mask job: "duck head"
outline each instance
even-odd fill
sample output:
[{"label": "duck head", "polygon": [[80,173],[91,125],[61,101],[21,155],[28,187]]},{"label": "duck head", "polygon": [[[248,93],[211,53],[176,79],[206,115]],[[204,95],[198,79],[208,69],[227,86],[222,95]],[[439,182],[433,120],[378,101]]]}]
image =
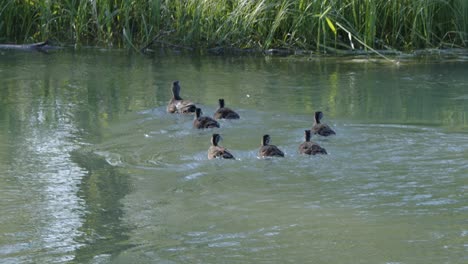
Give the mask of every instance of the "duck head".
[{"label": "duck head", "polygon": [[305,134],[304,132],[305,136],[305,141],[308,142],[310,141],[311,135],[311,130],[305,130]]},{"label": "duck head", "polygon": [[269,145],[270,141],[271,141],[271,137],[267,134],[265,134],[264,136],[263,134],[262,141],[262,146],[266,146]]},{"label": "duck head", "polygon": [[223,108],[225,104],[224,99],[220,98],[219,101],[219,108]]},{"label": "duck head", "polygon": [[321,119],[323,118],[323,113],[321,111],[317,111],[316,113],[315,111],[314,119],[317,124],[319,124]]},{"label": "duck head", "polygon": [[195,111],[195,119],[199,118],[202,114],[202,110],[200,108],[196,108]]},{"label": "duck head", "polygon": [[180,96],[180,88],[179,81],[177,80],[173,82],[172,90],[173,96],[174,99],[178,100],[182,100],[182,98]]},{"label": "duck head", "polygon": [[218,146],[219,140],[220,142],[222,138],[220,134],[215,133],[215,134],[212,135],[211,142],[213,146]]}]

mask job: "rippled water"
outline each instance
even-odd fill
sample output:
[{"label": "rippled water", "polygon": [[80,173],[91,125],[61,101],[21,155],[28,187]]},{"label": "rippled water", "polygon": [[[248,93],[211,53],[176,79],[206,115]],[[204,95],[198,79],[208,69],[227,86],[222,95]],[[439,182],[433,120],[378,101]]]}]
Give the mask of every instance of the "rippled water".
[{"label": "rippled water", "polygon": [[[5,263],[463,263],[468,261],[468,75],[468,62],[463,59],[403,59],[399,66],[363,58],[293,58],[248,56],[226,57],[166,53],[148,56],[105,51],[64,52],[50,54],[16,53],[0,54],[0,175],[0,262]],[[212,115],[221,97],[242,116],[240,120],[221,121],[221,129],[198,131],[192,129],[192,116],[167,115],[165,109],[170,93],[170,82],[180,80],[183,97],[197,102],[207,115]],[[331,138],[311,138],[329,151],[329,155],[309,157],[296,153],[305,129],[312,127],[312,112],[322,110],[325,114],[324,120],[338,132]],[[233,153],[237,160],[206,160],[210,137],[215,132],[224,135],[221,144]],[[256,157],[262,134],[271,134],[273,143],[285,152],[287,157],[262,160]]]}]

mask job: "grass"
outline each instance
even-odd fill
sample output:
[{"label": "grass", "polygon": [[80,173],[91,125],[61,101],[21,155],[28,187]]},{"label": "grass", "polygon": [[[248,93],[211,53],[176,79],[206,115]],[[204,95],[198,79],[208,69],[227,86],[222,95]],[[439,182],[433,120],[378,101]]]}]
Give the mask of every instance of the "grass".
[{"label": "grass", "polygon": [[116,46],[136,49],[148,43],[162,32],[174,32],[162,35],[164,39],[159,41],[176,45],[195,48],[224,47],[269,49],[274,48],[309,49],[322,52],[332,49],[391,49],[406,50],[447,47],[467,47],[468,39],[468,0],[325,0],[321,1],[309,0],[225,0],[188,0],[180,1],[158,0],[133,1],[129,0],[4,0],[5,4],[0,7],[0,42],[29,43],[49,39],[58,43],[74,45],[94,45],[106,47]]}]

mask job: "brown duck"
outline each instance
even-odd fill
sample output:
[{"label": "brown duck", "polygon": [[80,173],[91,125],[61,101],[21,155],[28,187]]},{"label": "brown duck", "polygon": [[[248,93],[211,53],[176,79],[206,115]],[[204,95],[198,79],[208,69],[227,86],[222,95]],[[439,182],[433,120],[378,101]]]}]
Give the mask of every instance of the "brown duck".
[{"label": "brown duck", "polygon": [[258,152],[258,156],[261,157],[284,157],[284,154],[277,146],[269,144],[271,139],[269,135],[268,136],[267,134],[262,137],[262,144]]},{"label": "brown duck", "polygon": [[218,128],[220,127],[219,123],[215,120],[207,116],[201,116],[202,112],[200,108],[196,108],[195,113],[195,115],[193,123],[193,127],[198,129],[213,128]]},{"label": "brown duck", "polygon": [[320,123],[320,122],[323,117],[323,113],[320,111],[316,111],[314,117],[314,124],[312,128],[313,133],[316,134],[323,136],[328,136],[337,134],[326,124]]},{"label": "brown duck", "polygon": [[208,150],[208,159],[213,159],[217,158],[226,159],[234,159],[234,156],[225,148],[218,145],[219,141],[223,138],[218,134],[213,134],[211,138],[211,145]]},{"label": "brown duck", "polygon": [[195,108],[196,108],[195,104],[189,100],[185,100],[180,97],[180,88],[179,81],[175,81],[173,82],[172,91],[172,95],[173,95],[167,106],[167,112],[172,113],[181,113],[186,114],[195,112]]},{"label": "brown duck", "polygon": [[214,114],[214,118],[217,119],[239,119],[240,117],[236,112],[229,108],[225,107],[225,104],[224,99],[219,99],[219,107],[215,113]]},{"label": "brown duck", "polygon": [[298,149],[300,154],[316,155],[317,154],[327,154],[326,150],[317,144],[317,143],[310,141],[311,135],[311,131],[309,130],[305,130],[305,142],[304,142],[300,144]]}]

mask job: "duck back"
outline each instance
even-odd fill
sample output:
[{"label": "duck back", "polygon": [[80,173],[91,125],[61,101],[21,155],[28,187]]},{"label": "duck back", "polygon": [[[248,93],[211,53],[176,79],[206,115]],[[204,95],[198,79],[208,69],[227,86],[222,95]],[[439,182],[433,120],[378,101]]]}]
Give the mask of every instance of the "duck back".
[{"label": "duck back", "polygon": [[215,120],[209,117],[205,116],[202,116],[194,120],[193,126],[198,129],[211,128],[218,128],[220,127],[219,123]]},{"label": "duck back", "polygon": [[310,142],[303,142],[299,147],[299,153],[302,154],[312,155],[321,154],[327,154],[326,150],[317,144],[309,141]]},{"label": "duck back", "polygon": [[273,145],[268,145],[264,146],[261,146],[259,150],[259,157],[284,157],[284,154],[277,146]]},{"label": "duck back", "polygon": [[234,157],[226,148],[218,146],[210,146],[209,150],[208,151],[208,159],[222,158],[223,159],[234,159]]}]

